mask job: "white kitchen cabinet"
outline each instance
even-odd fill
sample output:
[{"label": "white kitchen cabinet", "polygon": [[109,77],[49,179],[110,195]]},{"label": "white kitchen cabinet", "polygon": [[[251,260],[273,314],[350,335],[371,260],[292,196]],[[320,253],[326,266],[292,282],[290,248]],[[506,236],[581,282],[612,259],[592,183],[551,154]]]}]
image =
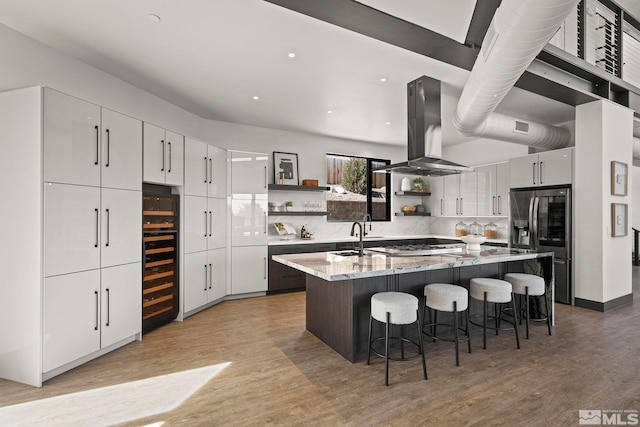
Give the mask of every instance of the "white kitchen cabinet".
[{"label": "white kitchen cabinet", "polygon": [[43,95],[44,177],[44,181],[60,183],[100,186],[100,106],[91,103],[59,92],[48,88],[43,88]]},{"label": "white kitchen cabinet", "polygon": [[100,267],[100,188],[65,184],[44,183],[44,276],[52,276],[76,271],[96,269]]},{"label": "white kitchen cabinet", "polygon": [[134,190],[142,191],[142,121],[133,118],[102,107],[102,114],[101,118],[102,128],[101,187]]},{"label": "white kitchen cabinet", "polygon": [[508,215],[509,171],[509,162],[495,164],[476,167],[478,183],[478,200],[478,216],[504,216]]},{"label": "white kitchen cabinet", "polygon": [[511,159],[509,161],[509,176],[510,188],[534,187],[558,185],[571,185],[573,178],[573,148],[562,149],[547,151]]},{"label": "white kitchen cabinet", "polygon": [[223,199],[192,196],[184,196],[185,203],[184,214],[185,253],[189,253],[207,250],[226,246],[226,230],[227,200]]},{"label": "white kitchen cabinet", "polygon": [[185,254],[185,261],[184,312],[188,313],[205,305],[215,301],[225,296],[226,292],[226,248],[220,248],[214,250]]},{"label": "white kitchen cabinet", "polygon": [[146,182],[179,186],[183,184],[184,152],[184,137],[178,134],[151,124],[145,122],[143,125],[143,180]]},{"label": "white kitchen cabinet", "polygon": [[267,266],[267,255],[268,253],[267,246],[247,246],[245,247],[232,247],[232,273],[231,294],[235,295],[247,293],[260,292],[266,292],[267,288],[267,279],[268,275]]},{"label": "white kitchen cabinet", "polygon": [[141,215],[142,209],[142,195],[140,191],[121,190],[102,188],[101,210],[101,267],[105,267],[141,261],[142,233]]},{"label": "white kitchen cabinet", "polygon": [[186,195],[205,196],[219,198],[225,198],[227,195],[227,157],[226,150],[211,146],[193,139],[185,137],[185,164],[184,187]]},{"label": "white kitchen cabinet", "polygon": [[101,348],[105,348],[131,336],[140,333],[141,329],[142,316],[141,305],[142,307],[141,294],[142,268],[139,262],[101,269]]},{"label": "white kitchen cabinet", "polygon": [[477,215],[477,172],[475,172],[447,175],[443,177],[443,182],[442,199],[441,203],[443,207],[443,216],[473,216]]},{"label": "white kitchen cabinet", "polygon": [[431,195],[429,202],[430,204],[430,210],[431,216],[444,216],[444,178],[440,176],[434,177],[428,177],[428,183]]},{"label": "white kitchen cabinet", "polygon": [[267,245],[268,241],[267,228],[268,225],[267,218],[268,213],[266,200],[231,198],[231,236],[232,246],[244,246]]},{"label": "white kitchen cabinet", "polygon": [[268,158],[267,154],[233,151],[231,151],[231,187],[232,197],[237,198],[267,199],[267,162]]},{"label": "white kitchen cabinet", "polygon": [[44,281],[44,302],[43,371],[47,372],[100,349],[100,269],[47,278]]}]

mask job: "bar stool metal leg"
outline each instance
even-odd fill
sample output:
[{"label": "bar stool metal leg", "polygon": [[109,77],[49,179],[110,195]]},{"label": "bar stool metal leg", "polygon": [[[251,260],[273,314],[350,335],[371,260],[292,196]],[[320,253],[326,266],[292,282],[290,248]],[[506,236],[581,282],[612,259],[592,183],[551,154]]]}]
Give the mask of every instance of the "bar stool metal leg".
[{"label": "bar stool metal leg", "polygon": [[373,318],[371,314],[370,315],[369,327],[368,342],[368,348],[367,365],[371,364],[370,363],[371,348],[372,342],[371,340],[372,336],[372,326]]},{"label": "bar stool metal leg", "polygon": [[483,324],[483,348],[486,349],[486,332],[487,328],[488,312],[488,308],[487,293],[485,290],[484,295],[484,303]]},{"label": "bar stool metal leg", "polygon": [[458,325],[458,320],[457,303],[455,300],[453,303],[454,329],[454,334],[455,350],[456,362],[456,366],[459,366],[459,346]]},{"label": "bar stool metal leg", "polygon": [[[515,332],[517,345],[517,348],[520,349],[520,343],[519,338],[518,325],[514,318],[513,324]],[[515,301],[515,297],[513,293],[512,296],[511,300],[512,304],[512,307],[515,313],[516,306]]]},{"label": "bar stool metal leg", "polygon": [[388,386],[388,378],[389,358],[389,337],[390,317],[390,313],[388,312],[386,313],[385,334],[385,386]]},{"label": "bar stool metal leg", "polygon": [[525,317],[526,335],[526,339],[529,339],[529,323],[530,317],[529,308],[530,310],[529,303],[529,287],[525,285]]},{"label": "bar stool metal leg", "polygon": [[468,345],[468,352],[470,353],[472,352],[471,348],[470,335],[469,316],[469,309],[467,309],[465,313],[466,323],[466,333]]},{"label": "bar stool metal leg", "polygon": [[424,349],[422,334],[422,326],[421,328],[422,323],[420,322],[419,313],[417,313],[417,319],[416,324],[418,329],[418,333],[420,350],[422,358],[423,374],[424,379],[427,380],[427,370]]},{"label": "bar stool metal leg", "polygon": [[552,334],[551,329],[551,318],[550,316],[546,291],[545,294],[543,296],[545,304],[545,308],[547,320],[548,330],[549,335],[551,335]]}]

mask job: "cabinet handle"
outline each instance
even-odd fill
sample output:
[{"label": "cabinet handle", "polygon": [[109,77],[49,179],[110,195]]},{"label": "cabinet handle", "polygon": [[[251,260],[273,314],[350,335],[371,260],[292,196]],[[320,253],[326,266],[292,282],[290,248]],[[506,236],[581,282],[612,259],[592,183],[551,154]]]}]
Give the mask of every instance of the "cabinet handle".
[{"label": "cabinet handle", "polygon": [[205,280],[204,285],[205,283],[204,290],[205,291],[207,290],[208,274],[208,268],[207,264],[204,265],[205,271]]},{"label": "cabinet handle", "polygon": [[463,198],[460,198],[460,215],[463,215]]},{"label": "cabinet handle", "polygon": [[209,231],[208,236],[211,237],[212,235],[212,211],[209,211]]},{"label": "cabinet handle", "polygon": [[94,330],[98,331],[99,321],[99,301],[98,290],[94,291],[96,304],[96,309],[95,314],[96,312],[95,319],[95,323]]},{"label": "cabinet handle", "polygon": [[207,230],[208,232],[207,228],[208,224],[207,219],[207,211],[204,211],[205,225],[205,230],[204,237],[207,237]]},{"label": "cabinet handle", "polygon": [[459,198],[456,198],[456,215],[459,215]]},{"label": "cabinet handle", "polygon": [[209,280],[209,289],[212,289],[212,280],[213,274],[212,265],[210,262],[209,267],[210,271]]},{"label": "cabinet handle", "polygon": [[99,242],[99,209],[95,208],[97,209],[94,209],[96,215],[95,238],[95,242],[94,247],[98,248]]},{"label": "cabinet handle", "polygon": [[497,211],[498,215],[501,215],[501,196],[498,196],[497,200],[498,204],[498,209]]},{"label": "cabinet handle", "polygon": [[106,241],[105,246],[109,247],[110,233],[110,213],[109,209],[105,209],[106,213],[106,223],[107,221],[106,228],[107,233],[106,237]]},{"label": "cabinet handle", "polygon": [[264,187],[266,190],[267,186],[267,168],[265,165],[264,170]]},{"label": "cabinet handle", "polygon": [[264,277],[263,277],[266,281],[267,277],[267,259],[266,257],[262,258],[264,259]]},{"label": "cabinet handle", "polygon": [[163,140],[161,140],[162,150],[162,166],[161,171],[163,171],[164,172],[166,164],[165,145],[165,141]]},{"label": "cabinet handle", "polygon": [[110,159],[110,130],[108,129],[106,129],[107,141],[107,157],[105,167],[109,167]]},{"label": "cabinet handle", "polygon": [[168,173],[171,173],[172,165],[172,155],[171,142],[167,142],[168,147],[169,159]]},{"label": "cabinet handle", "polygon": [[495,215],[496,213],[496,196],[492,196],[492,214]]},{"label": "cabinet handle", "polygon": [[110,295],[109,288],[107,288],[106,291],[107,300],[106,304],[107,308],[107,316],[106,325],[108,328],[110,321]]},{"label": "cabinet handle", "polygon": [[207,177],[208,173],[207,166],[207,158],[205,155],[204,159],[205,169],[205,176],[204,183],[207,183]]},{"label": "cabinet handle", "polygon": [[540,161],[539,164],[539,180],[540,184],[543,184],[543,161]]},{"label": "cabinet handle", "polygon": [[443,215],[443,200],[441,197],[440,202],[440,215]]},{"label": "cabinet handle", "polygon": [[212,171],[213,167],[212,164],[212,160],[213,159],[209,158],[209,184],[213,183],[212,182]]},{"label": "cabinet handle", "polygon": [[534,162],[533,163],[533,170],[532,168],[533,174],[533,183],[535,186],[536,182],[536,164],[538,163]]},{"label": "cabinet handle", "polygon": [[268,213],[266,211],[265,214],[265,223],[264,234],[267,234],[267,223],[268,219],[267,217]]},{"label": "cabinet handle", "polygon": [[97,165],[99,164],[99,128],[96,124],[94,127],[96,134],[96,159],[94,164]]}]

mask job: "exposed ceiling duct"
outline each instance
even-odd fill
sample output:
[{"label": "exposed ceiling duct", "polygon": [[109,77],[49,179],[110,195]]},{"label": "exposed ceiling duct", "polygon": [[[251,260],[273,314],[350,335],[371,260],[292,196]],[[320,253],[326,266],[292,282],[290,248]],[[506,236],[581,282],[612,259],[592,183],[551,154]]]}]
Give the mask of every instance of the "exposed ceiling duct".
[{"label": "exposed ceiling duct", "polygon": [[469,136],[480,136],[549,149],[565,147],[571,143],[572,136],[569,130],[554,126],[522,120],[493,112],[498,105],[535,58],[553,36],[566,18],[575,8],[579,0],[503,0],[495,14],[483,41],[482,46],[460,98],[452,120],[456,129],[463,134]]}]

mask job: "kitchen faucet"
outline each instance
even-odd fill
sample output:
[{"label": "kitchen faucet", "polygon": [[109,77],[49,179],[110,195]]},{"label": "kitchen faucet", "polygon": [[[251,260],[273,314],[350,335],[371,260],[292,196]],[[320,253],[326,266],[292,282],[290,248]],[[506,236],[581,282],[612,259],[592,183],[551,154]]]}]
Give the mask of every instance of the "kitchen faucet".
[{"label": "kitchen faucet", "polygon": [[361,223],[357,221],[352,224],[350,235],[350,236],[354,236],[355,228],[356,224],[358,226],[359,230],[359,240],[358,255],[359,257],[363,257],[363,228]]},{"label": "kitchen faucet", "polygon": [[373,230],[372,229],[372,218],[370,214],[368,213],[366,214],[365,214],[362,221],[363,221],[363,235],[365,236],[367,235],[366,228],[366,224],[368,218],[369,224],[369,231]]}]

